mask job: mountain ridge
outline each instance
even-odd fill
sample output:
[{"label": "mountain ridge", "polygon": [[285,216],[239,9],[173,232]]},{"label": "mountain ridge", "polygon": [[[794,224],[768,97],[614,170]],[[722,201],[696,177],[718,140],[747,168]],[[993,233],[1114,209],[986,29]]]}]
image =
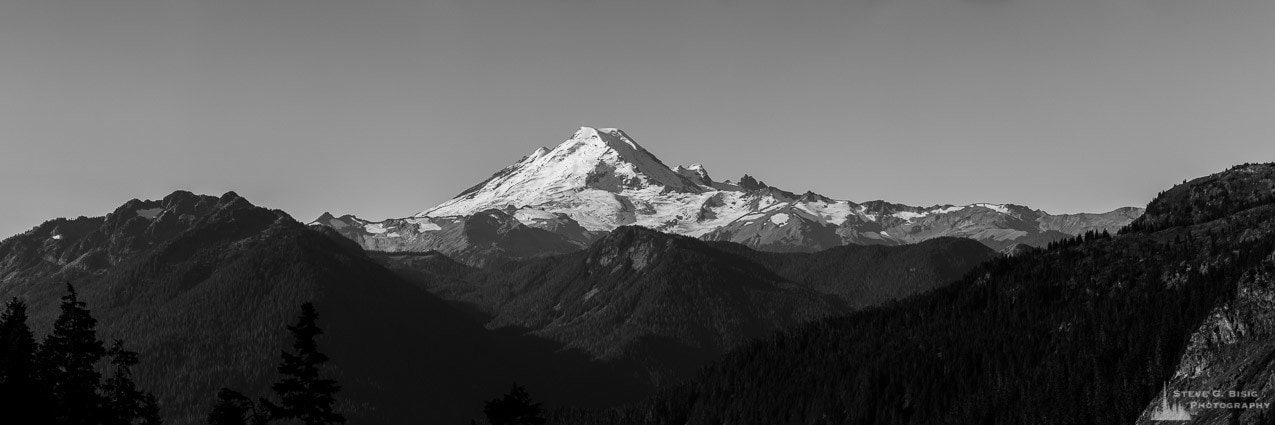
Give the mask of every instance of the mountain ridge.
[{"label": "mountain ridge", "polygon": [[481,401],[497,396],[515,379],[553,403],[613,405],[647,391],[622,362],[601,363],[553,342],[512,332],[486,330],[469,315],[373,261],[361,247],[329,228],[303,225],[282,212],[255,206],[232,192],[220,197],[194,195],[180,190],[160,201],[131,200],[103,217],[52,220],[0,243],[0,298],[18,297],[28,305],[29,321],[37,337],[49,330],[67,281],[72,282],[98,321],[98,335],[105,339],[123,338],[142,360],[133,373],[139,387],[156,393],[167,424],[203,424],[219,387],[231,387],[251,395],[265,395],[274,378],[279,352],[287,345],[285,328],[302,302],[313,302],[319,310],[323,352],[332,358],[327,371],[343,385],[337,408],[357,423],[391,424],[426,418],[457,423],[480,414]]},{"label": "mountain ridge", "polygon": [[844,246],[812,254],[762,252],[736,243],[704,241],[636,226],[622,226],[580,251],[549,257],[513,261],[497,267],[476,268],[464,265],[438,253],[373,253],[381,263],[463,309],[467,309],[492,329],[513,328],[581,349],[602,360],[632,360],[642,365],[656,385],[685,377],[712,358],[762,336],[812,320],[876,305],[945,285],[978,264],[999,256],[989,248],[970,239],[940,238],[906,246]]},{"label": "mountain ridge", "polygon": [[[1093,232],[986,262],[952,284],[904,300],[787,330],[732,352],[702,369],[699,375],[644,402],[605,411],[567,409],[555,412],[553,423],[587,425],[764,423],[768,424],[923,423],[1040,424],[1153,424],[1165,418],[1156,414],[1171,405],[1195,424],[1269,423],[1275,416],[1267,407],[1275,398],[1268,390],[1275,377],[1275,345],[1269,341],[1275,325],[1275,184],[1274,163],[1244,166],[1184,183],[1157,195],[1145,219],[1116,234]],[[1214,395],[1174,395],[1176,390]]]},{"label": "mountain ridge", "polygon": [[502,211],[529,227],[556,233],[581,250],[603,233],[628,225],[637,225],[665,232],[709,240],[737,242],[763,250],[786,252],[811,252],[848,244],[900,245],[944,236],[969,237],[1000,251],[1012,251],[1016,245],[1038,246],[1093,230],[1114,232],[1142,214],[1142,208],[1124,207],[1103,213],[1053,214],[1021,205],[985,203],[916,207],[879,200],[862,202],[839,200],[808,191],[801,194],[772,187],[747,174],[737,182],[713,180],[703,164],[669,167],[619,129],[583,127],[553,149],[541,147],[449,200],[405,218],[371,222],[344,215],[337,223],[329,212],[309,224],[340,227],[344,234],[369,249],[391,251],[437,250],[452,256],[468,247],[420,246],[417,239],[432,231],[422,228],[409,235],[401,230],[421,222],[455,221],[491,210]]}]

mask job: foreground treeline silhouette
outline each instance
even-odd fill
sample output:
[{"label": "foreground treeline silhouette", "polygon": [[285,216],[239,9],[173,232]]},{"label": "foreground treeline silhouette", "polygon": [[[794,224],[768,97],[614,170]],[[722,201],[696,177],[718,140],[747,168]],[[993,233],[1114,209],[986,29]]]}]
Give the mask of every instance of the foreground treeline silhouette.
[{"label": "foreground treeline silhouette", "polygon": [[316,338],[324,332],[317,326],[317,313],[311,302],[303,303],[297,325],[287,327],[295,339],[292,352],[284,351],[278,368],[279,380],[271,387],[278,399],[278,404],[264,397],[255,402],[239,392],[224,387],[217,393],[217,401],[208,417],[209,425],[262,425],[274,422],[314,425],[345,424],[345,417],[334,410],[335,394],[341,388],[335,380],[320,377],[320,369],[328,360],[327,356],[318,351]]},{"label": "foreground treeline silhouette", "polygon": [[[525,388],[515,382],[510,391],[502,396],[485,402],[483,410],[486,421],[482,425],[545,425],[546,421],[541,403],[535,402]],[[469,425],[480,425],[479,421],[471,420]]]},{"label": "foreground treeline silhouette", "polygon": [[[96,322],[84,302],[80,301],[73,286],[68,282],[66,295],[62,297],[61,312],[49,334],[38,344],[27,322],[26,304],[15,297],[8,301],[0,318],[0,411],[8,419],[20,419],[23,424],[92,425],[157,425],[162,423],[155,396],[136,387],[132,378],[132,368],[138,364],[138,353],[127,350],[122,340],[116,340],[108,347],[97,337]],[[104,379],[101,370],[105,370],[111,374]],[[101,363],[108,359],[105,369]]]},{"label": "foreground treeline silhouette", "polygon": [[1275,247],[1275,202],[1268,197],[1275,165],[1251,171],[1247,168],[1211,177],[1162,194],[1147,217],[1116,236],[1093,232],[984,264],[953,285],[890,305],[802,326],[731,352],[688,382],[665,388],[653,399],[622,408],[605,410],[559,409],[550,412],[549,423],[562,425],[609,424],[1133,424],[1174,373],[1191,336],[1216,306],[1235,296],[1237,283],[1273,266]]}]

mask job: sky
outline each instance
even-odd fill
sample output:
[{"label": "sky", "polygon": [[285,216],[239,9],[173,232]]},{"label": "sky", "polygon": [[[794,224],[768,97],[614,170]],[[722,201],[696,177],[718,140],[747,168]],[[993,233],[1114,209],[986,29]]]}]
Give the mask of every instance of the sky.
[{"label": "sky", "polygon": [[4,0],[0,8],[0,238],[27,230],[50,218],[104,215],[131,198],[157,199],[177,189],[217,195],[229,190],[307,222],[325,211],[374,219],[409,216],[438,204],[541,146],[555,146],[581,126],[619,127],[671,166],[699,162],[719,181],[747,174],[784,189],[858,201],[880,199],[921,206],[983,202],[1018,203],[1056,213],[1106,211],[1126,205],[1139,206],[1174,184],[1240,163],[1275,161],[1275,2],[1268,0],[482,0]]}]

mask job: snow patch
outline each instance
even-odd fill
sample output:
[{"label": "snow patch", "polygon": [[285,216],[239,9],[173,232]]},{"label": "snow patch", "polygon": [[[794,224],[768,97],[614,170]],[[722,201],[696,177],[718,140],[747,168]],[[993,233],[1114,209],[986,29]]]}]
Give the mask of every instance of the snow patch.
[{"label": "snow patch", "polygon": [[923,213],[919,213],[907,211],[900,211],[891,215],[893,216],[907,221],[911,221],[918,218],[924,217],[928,214]]},{"label": "snow patch", "polygon": [[441,226],[434,223],[427,218],[412,218],[406,220],[408,223],[416,225],[418,228],[418,232],[423,233],[433,231],[441,230]]},{"label": "snow patch", "polygon": [[155,219],[163,210],[163,208],[153,208],[149,209],[140,209],[136,211],[137,215],[147,219]]},{"label": "snow patch", "polygon": [[993,210],[1003,214],[1009,214],[1010,212],[1008,208],[1003,205],[999,204],[981,203],[977,203],[970,206],[981,207]]},{"label": "snow patch", "polygon": [[385,233],[388,231],[382,223],[369,223],[364,226],[364,230],[370,233],[376,234],[380,234]]},{"label": "snow patch", "polygon": [[63,237],[63,235],[57,234],[51,236],[51,239],[56,240],[61,240]]},{"label": "snow patch", "polygon": [[778,213],[770,217],[770,221],[774,224],[778,225],[782,225],[788,222],[790,218],[789,214],[783,213]]},{"label": "snow patch", "polygon": [[514,212],[514,218],[521,223],[528,226],[534,226],[546,222],[556,221],[558,217],[550,212],[539,209],[531,208],[523,208]]},{"label": "snow patch", "polygon": [[586,301],[590,299],[598,293],[600,292],[599,288],[595,287],[592,288],[581,298]]}]

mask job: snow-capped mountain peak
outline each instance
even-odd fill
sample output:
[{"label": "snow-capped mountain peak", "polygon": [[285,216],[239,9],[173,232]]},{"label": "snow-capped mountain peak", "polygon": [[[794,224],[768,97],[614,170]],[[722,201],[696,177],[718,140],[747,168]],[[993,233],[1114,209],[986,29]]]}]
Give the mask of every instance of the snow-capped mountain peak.
[{"label": "snow-capped mountain peak", "polygon": [[577,209],[607,223],[590,226],[593,220],[587,218],[580,222],[590,228],[605,228],[632,223],[633,218],[625,219],[624,215],[633,215],[634,202],[666,192],[701,193],[706,189],[694,181],[674,171],[619,129],[582,127],[567,140],[552,149],[541,148],[453,199],[417,215],[417,217],[466,215],[492,208],[539,206],[549,204],[566,211]]},{"label": "snow-capped mountain peak", "polygon": [[549,233],[546,247],[583,246],[620,226],[635,225],[660,231],[711,240],[737,242],[768,251],[812,251],[847,244],[901,244],[948,236],[976,238],[997,250],[1018,243],[1038,245],[1093,229],[1116,230],[1141,213],[1140,209],[1099,214],[1050,214],[1019,205],[985,203],[923,207],[876,201],[858,203],[809,192],[800,194],[773,187],[747,174],[736,181],[713,181],[703,164],[669,167],[619,129],[582,127],[553,148],[541,147],[450,200],[407,219],[393,219],[375,223],[347,216],[323,216],[313,224],[335,228],[372,250],[444,249],[473,244],[456,244],[450,228],[474,228],[483,214],[503,213],[499,228],[515,228],[514,221],[532,230],[513,232],[511,238]]},{"label": "snow-capped mountain peak", "polygon": [[680,165],[673,168],[674,172],[685,177],[698,184],[704,186],[712,186],[713,181],[702,164],[698,163],[694,163],[689,166],[684,167]]}]

